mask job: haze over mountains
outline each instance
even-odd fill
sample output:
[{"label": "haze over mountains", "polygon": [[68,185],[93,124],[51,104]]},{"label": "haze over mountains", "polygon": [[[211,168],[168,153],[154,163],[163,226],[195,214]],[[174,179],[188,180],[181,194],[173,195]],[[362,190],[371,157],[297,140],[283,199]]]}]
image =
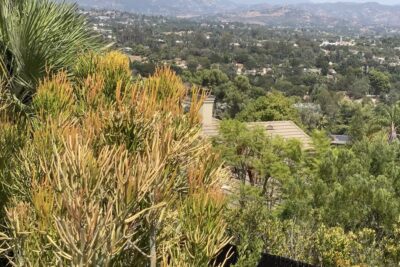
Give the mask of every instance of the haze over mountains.
[{"label": "haze over mountains", "polygon": [[297,4],[281,6],[274,6],[261,4],[240,12],[222,15],[220,16],[230,21],[235,20],[250,23],[272,25],[299,26],[316,26],[335,27],[345,25],[351,27],[366,27],[370,26],[387,27],[400,27],[400,6],[393,6],[383,5],[375,3],[304,3],[302,4]]},{"label": "haze over mountains", "polygon": [[[91,8],[106,8],[117,9],[132,12],[147,14],[168,15],[184,17],[193,17],[202,15],[215,16],[219,19],[227,21],[236,21],[267,25],[298,26],[312,26],[316,25],[334,27],[338,25],[361,26],[400,27],[400,5],[389,6],[377,3],[366,3],[344,2],[328,3],[328,0],[283,0],[180,0],[168,1],[164,0],[77,0],[78,4],[84,7]],[[382,3],[393,4],[397,2],[396,0],[381,0]],[[325,3],[317,3],[314,1],[322,1]],[[354,0],[359,2],[362,0]]]},{"label": "haze over mountains", "polygon": [[241,5],[229,0],[176,0],[172,1],[158,0],[77,0],[78,4],[85,7],[104,8],[113,8],[128,11],[149,14],[174,15],[196,15],[209,14],[234,10]]}]

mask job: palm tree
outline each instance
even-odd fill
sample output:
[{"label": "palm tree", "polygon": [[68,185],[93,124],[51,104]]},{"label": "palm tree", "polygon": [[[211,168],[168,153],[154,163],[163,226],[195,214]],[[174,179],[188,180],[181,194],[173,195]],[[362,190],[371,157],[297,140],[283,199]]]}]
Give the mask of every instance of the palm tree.
[{"label": "palm tree", "polygon": [[62,69],[69,69],[73,66],[78,54],[88,49],[93,49],[98,47],[97,39],[87,28],[86,22],[83,16],[78,14],[77,6],[64,3],[55,3],[48,0],[0,0],[0,80],[6,80],[12,93],[20,99],[25,100],[33,94],[37,84],[44,76],[48,72],[56,71]]},{"label": "palm tree", "polygon": [[387,130],[389,135],[389,141],[391,142],[397,139],[397,130],[399,126],[400,128],[400,102],[398,102],[390,106],[386,105],[380,105],[376,108],[375,115],[376,116],[375,125],[378,126],[377,130],[382,128]]}]

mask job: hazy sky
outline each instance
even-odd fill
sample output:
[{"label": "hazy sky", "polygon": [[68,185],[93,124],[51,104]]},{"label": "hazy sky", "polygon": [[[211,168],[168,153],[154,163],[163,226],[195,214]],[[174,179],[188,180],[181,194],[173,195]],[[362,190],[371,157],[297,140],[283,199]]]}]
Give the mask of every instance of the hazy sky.
[{"label": "hazy sky", "polygon": [[[400,0],[371,0],[367,1],[363,0],[355,0],[351,1],[347,1],[347,2],[377,2],[383,4],[393,5],[396,4],[400,4]],[[337,2],[339,1],[335,1],[319,0],[313,0],[313,2]],[[346,1],[342,1],[342,2],[346,2]]]},{"label": "hazy sky", "polygon": [[[400,0],[303,0],[305,1],[298,0],[294,1],[292,0],[282,0],[282,2],[309,2],[307,1],[314,2],[361,2],[359,3],[366,2],[378,2],[382,4],[394,5],[396,4],[400,5]],[[233,0],[240,3],[265,3],[271,2],[272,1],[266,0]],[[278,2],[276,0],[272,2]]]}]

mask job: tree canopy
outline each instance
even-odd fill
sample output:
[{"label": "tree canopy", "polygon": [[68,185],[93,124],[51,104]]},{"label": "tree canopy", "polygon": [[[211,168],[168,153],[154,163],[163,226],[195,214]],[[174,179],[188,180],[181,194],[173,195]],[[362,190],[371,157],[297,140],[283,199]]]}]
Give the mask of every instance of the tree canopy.
[{"label": "tree canopy", "polygon": [[288,120],[299,121],[299,117],[297,112],[295,108],[293,107],[294,101],[286,97],[281,93],[277,91],[273,91],[264,96],[262,96],[251,102],[237,115],[237,119],[244,121],[267,121]]}]

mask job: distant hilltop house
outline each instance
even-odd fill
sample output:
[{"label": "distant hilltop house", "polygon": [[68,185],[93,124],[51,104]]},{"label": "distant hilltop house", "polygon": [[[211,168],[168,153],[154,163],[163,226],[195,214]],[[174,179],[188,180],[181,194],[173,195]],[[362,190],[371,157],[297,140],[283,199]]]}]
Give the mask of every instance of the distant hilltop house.
[{"label": "distant hilltop house", "polygon": [[385,57],[381,57],[373,56],[373,60],[379,63],[380,64],[384,64],[386,60]]},{"label": "distant hilltop house", "polygon": [[[250,128],[258,127],[263,128],[268,135],[272,137],[280,137],[286,140],[293,139],[300,141],[302,145],[305,150],[309,150],[313,148],[312,139],[298,126],[292,121],[267,121],[263,122],[249,122],[245,124]],[[200,115],[202,119],[202,135],[208,137],[213,137],[218,136],[219,132],[219,127],[220,121],[214,117],[214,111],[215,97],[208,97],[204,102],[203,106],[200,110]]]},{"label": "distant hilltop house", "polygon": [[235,63],[236,73],[237,75],[241,75],[243,74],[244,66],[243,64],[239,63]]},{"label": "distant hilltop house", "polygon": [[270,67],[264,67],[263,69],[262,67],[261,74],[260,72],[261,76],[264,76],[268,74],[273,73],[273,69]]},{"label": "distant hilltop house", "polygon": [[161,33],[168,36],[169,35],[174,35],[181,36],[193,34],[193,31],[180,31],[176,32],[165,32]]},{"label": "distant hilltop house", "polygon": [[322,70],[321,68],[304,68],[303,71],[305,73],[320,74],[321,74]]},{"label": "distant hilltop house", "polygon": [[335,42],[323,41],[320,45],[320,47],[335,46],[355,46],[356,44],[354,40],[347,41],[343,41],[343,39],[344,38],[340,37],[340,40]]},{"label": "distant hilltop house", "polygon": [[257,69],[245,69],[244,64],[238,63],[234,63],[234,66],[236,71],[236,75],[257,76],[255,75],[265,76],[273,72],[272,68],[268,67],[265,67]]},{"label": "distant hilltop house", "polygon": [[252,76],[256,76],[257,74],[257,70],[255,69],[251,69],[249,70],[245,70],[244,74],[247,75]]},{"label": "distant hilltop house", "polygon": [[[319,104],[308,102],[304,103],[299,103],[293,104],[293,107],[297,109],[298,111],[302,111],[318,113],[322,113],[322,110],[320,104]],[[310,96],[307,94],[303,96],[303,100],[305,101],[309,101],[310,100]]]},{"label": "distant hilltop house", "polygon": [[335,79],[335,78],[337,74],[336,70],[335,70],[331,68],[331,69],[328,70],[328,73],[326,77],[331,80],[334,79]]},{"label": "distant hilltop house", "polygon": [[337,73],[335,69],[331,68],[328,70],[328,74],[333,76],[337,75]]},{"label": "distant hilltop house", "polygon": [[395,67],[400,66],[400,62],[392,62],[390,63],[389,64],[390,67]]},{"label": "distant hilltop house", "polygon": [[360,104],[366,99],[368,99],[372,105],[373,104],[375,107],[380,101],[380,96],[378,95],[373,95],[367,94],[369,95],[364,95],[366,96],[362,99],[358,99],[354,100],[354,102]]},{"label": "distant hilltop house", "polygon": [[149,61],[148,60],[147,57],[143,57],[139,55],[128,55],[129,58],[131,63],[136,62],[144,63]]},{"label": "distant hilltop house", "polygon": [[182,58],[175,58],[174,60],[174,64],[180,68],[183,69],[187,69],[188,67],[187,61],[185,60],[180,59]]},{"label": "distant hilltop house", "polygon": [[134,50],[130,47],[124,47],[120,49],[122,50],[121,51],[125,53],[129,53],[128,54],[132,52]]}]

